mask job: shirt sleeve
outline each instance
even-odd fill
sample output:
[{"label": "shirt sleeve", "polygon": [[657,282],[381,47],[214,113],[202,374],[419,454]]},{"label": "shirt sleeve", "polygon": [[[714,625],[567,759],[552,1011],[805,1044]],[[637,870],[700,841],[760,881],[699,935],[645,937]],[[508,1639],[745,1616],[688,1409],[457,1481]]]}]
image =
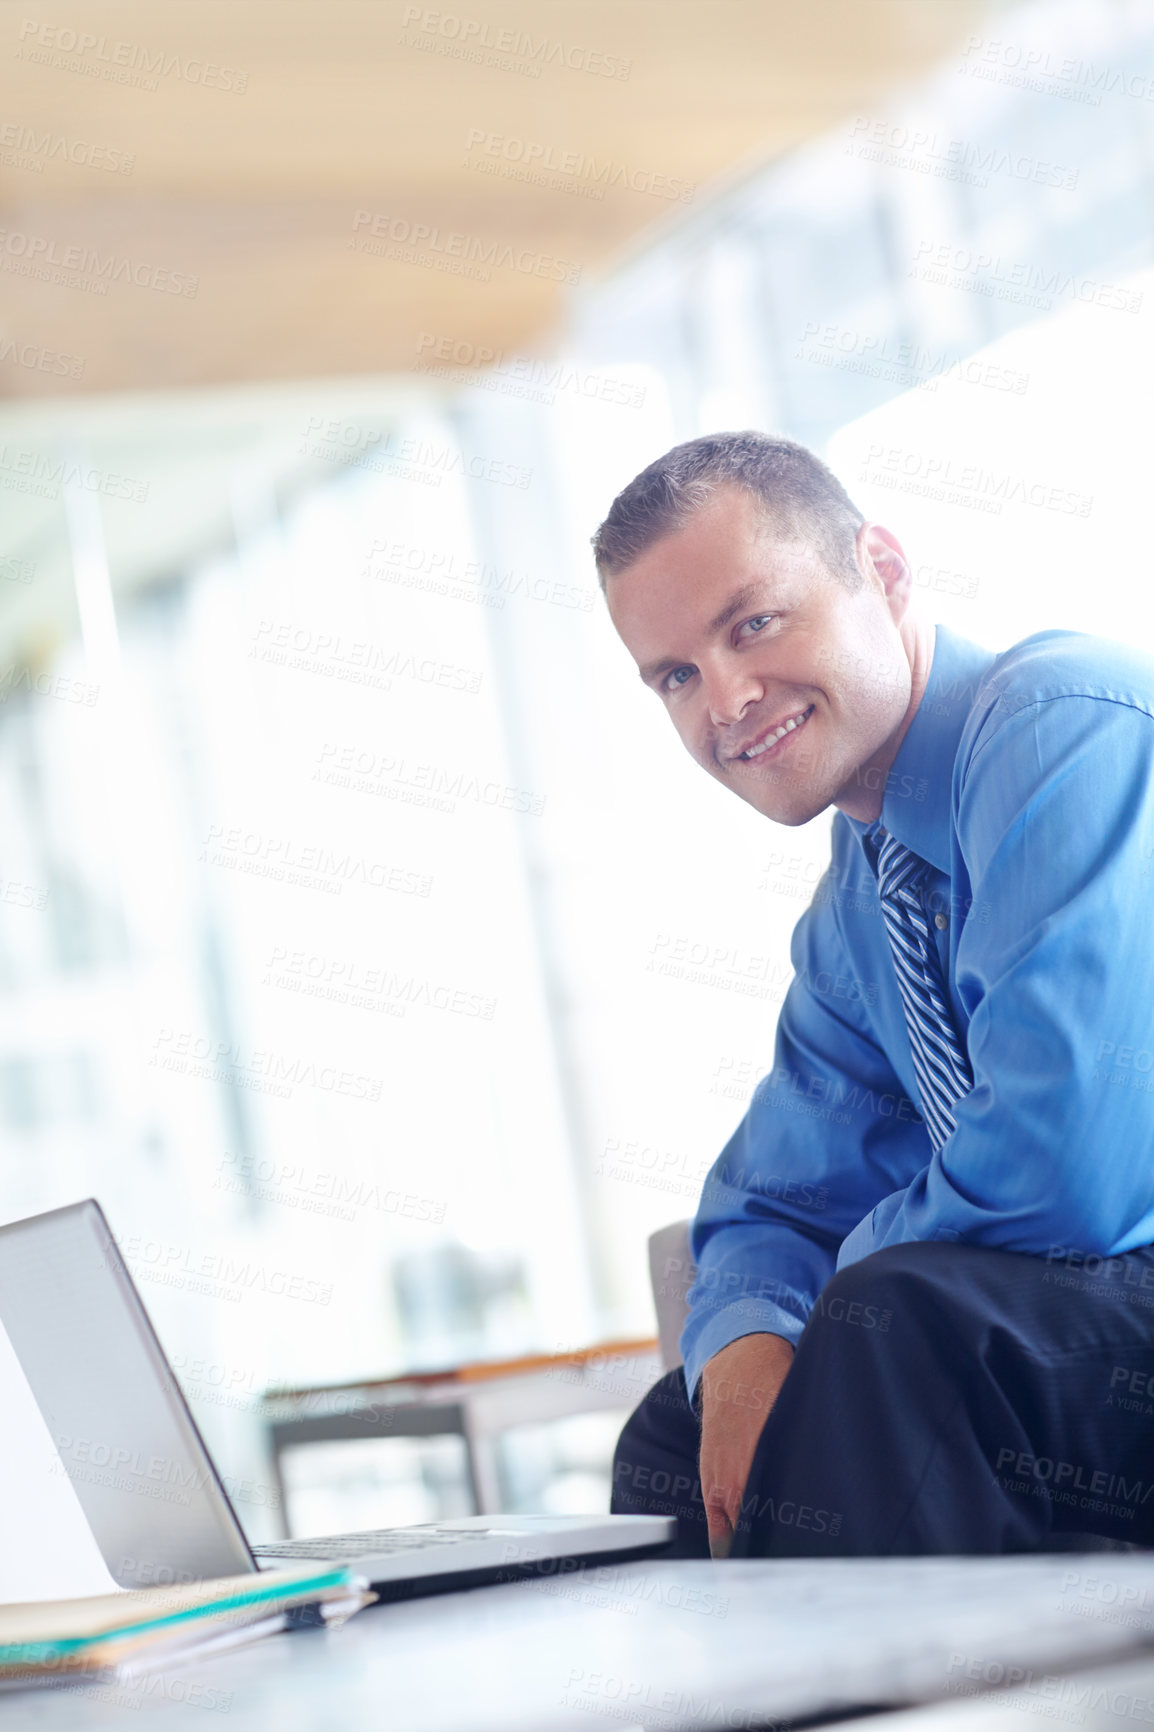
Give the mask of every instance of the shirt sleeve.
[{"label": "shirt sleeve", "polygon": [[837,1249],[846,1232],[929,1156],[930,1144],[923,1123],[871,1031],[868,1010],[877,983],[859,978],[845,945],[832,868],[795,928],[790,949],[795,972],[778,1018],[773,1069],[759,1084],[745,1116],[708,1175],[690,1237],[697,1271],[681,1341],[687,1387],[692,1400],[704,1364],[732,1341],[752,1333],[772,1333],[796,1342],[818,1294],[834,1272]]},{"label": "shirt sleeve", "polygon": [[1131,703],[1071,692],[1004,711],[979,734],[959,784],[957,831],[976,906],[989,907],[987,922],[968,920],[958,941],[955,986],[969,1017],[967,1042],[975,1087],[955,1108],[956,1130],[910,1184],[886,1198],[843,1244],[839,1263],[909,1240],[957,1240],[1045,1256],[1113,1255],[1154,1242],[1154,892],[1154,719]]}]

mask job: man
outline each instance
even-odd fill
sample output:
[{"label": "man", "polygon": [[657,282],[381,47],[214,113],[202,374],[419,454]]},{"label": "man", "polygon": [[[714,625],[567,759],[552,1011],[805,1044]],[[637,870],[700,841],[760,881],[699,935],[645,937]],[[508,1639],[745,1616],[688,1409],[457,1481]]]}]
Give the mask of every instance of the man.
[{"label": "man", "polygon": [[624,1428],[614,1469],[614,1509],[676,1514],[683,1555],[862,1555],[995,1552],[1154,1543],[1154,659],[1098,637],[1046,630],[996,656],[917,614],[908,559],[892,532],[863,518],[829,470],[799,445],[755,433],[710,435],[670,450],[620,493],[593,542],[613,624],[695,761],[765,818],[794,827],[834,806],[831,865],[792,935],[793,979],[779,1017],[773,1066],[707,1180],[690,1239],[696,1266],[680,1369],[660,1382]]}]

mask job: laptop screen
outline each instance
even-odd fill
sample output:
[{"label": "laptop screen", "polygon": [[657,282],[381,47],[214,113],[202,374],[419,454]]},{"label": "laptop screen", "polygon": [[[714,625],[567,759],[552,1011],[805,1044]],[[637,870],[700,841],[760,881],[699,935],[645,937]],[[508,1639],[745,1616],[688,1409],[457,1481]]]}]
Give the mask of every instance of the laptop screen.
[{"label": "laptop screen", "polygon": [[99,1205],[90,1200],[0,1227],[0,1317],[59,1457],[50,1468],[66,1474],[114,1582],[126,1588],[239,1574],[258,1567]]}]

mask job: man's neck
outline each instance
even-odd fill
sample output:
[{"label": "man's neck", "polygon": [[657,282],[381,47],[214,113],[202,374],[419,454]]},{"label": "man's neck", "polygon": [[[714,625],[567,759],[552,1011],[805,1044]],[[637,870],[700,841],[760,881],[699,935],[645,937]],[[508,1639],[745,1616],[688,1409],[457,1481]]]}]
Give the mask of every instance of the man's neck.
[{"label": "man's neck", "polygon": [[849,817],[868,823],[876,821],[881,815],[886,779],[922,700],[931,671],[935,645],[935,627],[926,618],[908,611],[900,624],[899,629],[911,670],[910,700],[902,720],[868,764],[862,765],[853,792],[833,803]]}]

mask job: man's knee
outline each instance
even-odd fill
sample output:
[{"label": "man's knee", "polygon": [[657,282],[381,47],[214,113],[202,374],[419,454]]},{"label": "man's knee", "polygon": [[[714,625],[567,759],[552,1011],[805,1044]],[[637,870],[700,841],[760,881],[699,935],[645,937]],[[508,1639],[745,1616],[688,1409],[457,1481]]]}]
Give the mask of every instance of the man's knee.
[{"label": "man's knee", "polygon": [[662,1515],[676,1519],[676,1534],[665,1555],[672,1557],[701,1558],[709,1556],[707,1527],[697,1462],[700,1437],[699,1425],[686,1396],[683,1374],[680,1369],[659,1381],[631,1417],[622,1431],[614,1460],[611,1509],[614,1513]]},{"label": "man's knee", "polygon": [[682,1468],[654,1464],[651,1460],[638,1458],[628,1451],[624,1433],[613,1466],[613,1509],[685,1516],[698,1513],[703,1508],[699,1476],[686,1465]]},{"label": "man's knee", "polygon": [[927,1303],[934,1290],[950,1283],[945,1263],[952,1248],[924,1242],[912,1242],[873,1253],[837,1272],[817,1297],[811,1316],[811,1325],[843,1325],[864,1335],[883,1337],[906,1326],[919,1327],[927,1320]]},{"label": "man's knee", "polygon": [[613,1466],[613,1508],[629,1507],[636,1510],[648,1507],[666,1513],[670,1502],[701,1500],[696,1471],[700,1429],[686,1396],[683,1372],[678,1368],[655,1384],[624,1426],[616,1448]]},{"label": "man's knee", "polygon": [[696,1454],[699,1441],[699,1423],[688,1401],[682,1367],[666,1374],[652,1386],[624,1426],[618,1444],[618,1452],[651,1454],[655,1451]]}]

